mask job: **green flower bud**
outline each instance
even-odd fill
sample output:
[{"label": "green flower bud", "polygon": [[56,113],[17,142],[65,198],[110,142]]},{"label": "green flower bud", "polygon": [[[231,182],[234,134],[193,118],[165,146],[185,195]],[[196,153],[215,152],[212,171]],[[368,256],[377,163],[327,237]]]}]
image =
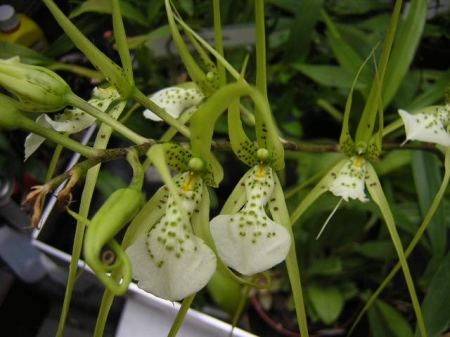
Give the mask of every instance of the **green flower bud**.
[{"label": "green flower bud", "polygon": [[19,57],[15,57],[7,60],[0,59],[0,84],[18,99],[17,107],[23,110],[34,112],[51,112],[60,110],[68,104],[68,98],[73,94],[69,85],[58,75],[52,71],[43,67],[36,66],[20,63]]},{"label": "green flower bud", "polygon": [[18,128],[21,126],[21,122],[23,118],[22,114],[16,108],[5,101],[0,99],[0,130],[13,130]]}]

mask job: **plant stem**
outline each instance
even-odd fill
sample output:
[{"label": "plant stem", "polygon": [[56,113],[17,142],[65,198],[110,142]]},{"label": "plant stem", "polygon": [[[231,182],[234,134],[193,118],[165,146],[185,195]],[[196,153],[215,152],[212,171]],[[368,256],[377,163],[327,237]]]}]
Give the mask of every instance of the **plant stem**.
[{"label": "plant stem", "polygon": [[123,136],[137,144],[141,144],[147,142],[148,140],[130,129],[107,114],[93,106],[78,96],[74,94],[68,97],[68,103],[82,110],[106,124],[108,125]]},{"label": "plant stem", "polygon": [[152,101],[146,96],[138,89],[135,87],[130,96],[144,107],[150,110],[167,123],[176,129],[182,134],[188,138],[190,138],[190,130],[184,125]]},{"label": "plant stem", "polygon": [[168,337],[175,337],[180,329],[186,315],[194,299],[196,294],[194,294],[184,299],[179,310],[178,311],[176,318],[172,325],[169,334],[168,332]]},{"label": "plant stem", "polygon": [[94,70],[74,64],[68,64],[57,62],[53,63],[46,67],[51,70],[56,71],[61,70],[70,72],[87,78],[94,79],[98,81],[104,80],[104,76],[100,73],[98,71]]},{"label": "plant stem", "polygon": [[74,152],[78,153],[87,158],[90,158],[98,155],[98,151],[82,144],[52,129],[40,125],[29,119],[24,117],[21,121],[21,125],[20,128],[36,134],[45,138],[70,150]]},{"label": "plant stem", "polygon": [[[432,219],[439,205],[442,201],[450,180],[450,148],[448,148],[445,157],[445,174],[441,186],[434,199],[427,214],[426,215],[422,223],[405,251],[405,258],[408,258],[411,253],[419,242]],[[350,336],[358,323],[372,304],[401,268],[401,263],[397,261],[397,263],[382,283],[370,297],[363,309],[359,313],[349,332],[349,336]]]}]

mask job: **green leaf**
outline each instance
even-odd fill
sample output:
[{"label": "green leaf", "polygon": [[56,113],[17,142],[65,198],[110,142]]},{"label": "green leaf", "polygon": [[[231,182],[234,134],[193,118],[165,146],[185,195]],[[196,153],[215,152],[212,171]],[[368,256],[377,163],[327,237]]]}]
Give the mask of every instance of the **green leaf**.
[{"label": "green leaf", "polygon": [[[440,187],[442,179],[440,161],[435,155],[422,151],[414,151],[413,156],[413,166],[414,182],[416,187],[420,210],[423,215],[427,214],[435,196]],[[446,235],[447,230],[446,225],[444,208],[439,206],[427,229],[427,233],[429,238],[434,255],[444,256],[447,244]]]},{"label": "green leaf", "polygon": [[170,26],[166,25],[164,25],[153,30],[149,33],[144,35],[140,35],[127,38],[128,47],[131,49],[137,49],[141,47],[145,44],[150,50],[152,46],[151,42],[156,39],[163,37],[169,37],[170,35]]},{"label": "green leaf", "polygon": [[411,327],[403,315],[402,315],[396,310],[391,306],[384,302],[380,300],[376,300],[368,312],[369,320],[372,329],[373,337],[406,337],[413,336],[413,331]]},{"label": "green leaf", "polygon": [[190,16],[193,16],[194,14],[194,5],[193,0],[179,0],[179,4],[182,9]]},{"label": "green leaf", "polygon": [[355,247],[354,251],[366,257],[375,259],[379,259],[383,260],[396,258],[396,253],[393,245],[391,240],[377,240],[379,241],[366,242],[359,245]]},{"label": "green leaf", "polygon": [[337,14],[342,15],[363,14],[372,11],[377,10],[384,9],[388,6],[381,2],[369,0],[348,0],[346,1],[335,1],[336,4],[333,9]]},{"label": "green leaf", "polygon": [[416,54],[416,50],[421,37],[426,20],[427,8],[427,2],[420,0],[413,0],[410,9],[408,16],[405,21],[401,24],[393,46],[389,62],[386,69],[385,80],[384,78],[383,85],[382,98],[383,106],[387,106],[392,99],[394,98],[408,71],[411,63]]},{"label": "green leaf", "polygon": [[446,71],[441,74],[434,84],[429,86],[411,102],[405,108],[405,110],[412,111],[416,110],[423,107],[433,105],[438,103],[439,104],[443,103],[442,97],[444,92],[446,91],[447,86],[450,81],[450,71]]},{"label": "green leaf", "polygon": [[[431,282],[424,299],[422,305],[427,332],[429,337],[440,336],[450,322],[450,315],[448,314],[450,311],[450,293],[448,290],[448,286],[450,278],[450,253],[448,253]],[[420,336],[417,332],[415,336]]]},{"label": "green leaf", "polygon": [[308,276],[321,275],[327,276],[340,274],[343,270],[342,260],[340,258],[334,257],[330,257],[316,262],[307,270]]},{"label": "green leaf", "polygon": [[[370,70],[367,67],[361,68],[361,64],[365,63],[363,58],[345,41],[325,11],[322,12],[326,24],[329,31],[328,37],[330,42],[333,53],[341,67],[351,73],[354,74],[360,73],[358,81],[366,85],[371,82],[372,75]],[[368,92],[368,88],[362,92],[367,97]]]},{"label": "green leaf", "polygon": [[21,45],[14,43],[6,41],[0,41],[0,59],[8,59],[17,56],[19,56],[22,63],[33,65],[40,65],[44,66],[53,63],[54,61],[31,49]]},{"label": "green leaf", "polygon": [[[94,12],[108,14],[112,14],[111,2],[108,0],[89,0],[84,2],[71,13],[70,18],[74,18],[84,13],[90,12]],[[131,21],[139,24],[145,26],[149,25],[148,24],[147,20],[140,10],[134,7],[128,2],[120,1],[120,7],[123,17]]]},{"label": "green leaf", "polygon": [[290,35],[286,45],[285,61],[290,62],[297,60],[303,61],[307,58],[315,26],[320,16],[320,12],[323,5],[324,0],[315,0],[311,1],[300,1],[297,11],[290,30]]},{"label": "green leaf", "polygon": [[[301,73],[310,78],[316,82],[323,85],[347,89],[351,88],[354,78],[354,74],[347,70],[338,66],[324,65],[293,64],[293,68],[300,71]],[[360,90],[366,86],[358,81],[355,85],[356,89]]]},{"label": "green leaf", "polygon": [[332,324],[339,316],[342,311],[344,304],[344,298],[338,287],[327,285],[311,284],[307,289],[307,294],[316,312],[322,321],[326,324]]}]

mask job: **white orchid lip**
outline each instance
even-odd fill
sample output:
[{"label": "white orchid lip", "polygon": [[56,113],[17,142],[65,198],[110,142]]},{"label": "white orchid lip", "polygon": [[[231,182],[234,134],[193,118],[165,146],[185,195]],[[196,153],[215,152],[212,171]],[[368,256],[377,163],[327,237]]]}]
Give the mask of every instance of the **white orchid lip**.
[{"label": "white orchid lip", "polygon": [[448,107],[441,107],[434,113],[428,113],[422,112],[415,114],[411,114],[405,110],[399,109],[398,112],[401,117],[405,127],[406,133],[406,140],[415,140],[439,144],[445,146],[450,146],[450,135],[447,131],[446,126],[449,122],[450,114]]},{"label": "white orchid lip", "polygon": [[166,211],[163,216],[147,234],[139,239],[126,250],[133,268],[133,276],[138,282],[138,287],[161,298],[173,301],[178,301],[201,290],[208,282],[216,270],[216,257],[213,251],[198,237],[193,232],[190,222],[186,223],[181,213],[185,210],[189,218],[193,214],[202,196],[202,179],[197,175],[186,172],[174,181],[179,189],[178,193],[182,200],[181,208],[170,194],[166,203]]},{"label": "white orchid lip", "polygon": [[342,197],[346,202],[350,199],[357,199],[363,202],[367,202],[368,200],[365,194],[365,177],[366,173],[365,166],[365,159],[360,156],[352,156],[344,165],[336,176],[334,181],[328,188],[330,192],[339,197]]},{"label": "white orchid lip", "polygon": [[219,255],[225,264],[243,275],[252,275],[267,270],[285,260],[290,248],[291,240],[288,231],[281,225],[271,220],[265,212],[264,207],[271,198],[274,188],[274,181],[272,168],[267,165],[256,165],[251,171],[245,182],[247,201],[243,208],[235,215],[220,215],[211,220],[210,229]]},{"label": "white orchid lip", "polygon": [[[195,88],[190,88],[186,89],[181,87],[169,87],[158,91],[149,98],[168,113],[175,118],[178,118],[182,112],[191,107],[199,104],[205,97],[199,89]],[[162,119],[147,108],[143,113],[144,117],[154,121],[162,121]]]}]

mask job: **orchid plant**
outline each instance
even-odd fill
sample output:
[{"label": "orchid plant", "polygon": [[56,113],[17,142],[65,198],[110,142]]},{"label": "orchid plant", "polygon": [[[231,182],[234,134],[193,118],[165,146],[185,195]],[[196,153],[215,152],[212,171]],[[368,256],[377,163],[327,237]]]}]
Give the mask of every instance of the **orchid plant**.
[{"label": "orchid plant", "polygon": [[[67,288],[57,336],[63,335],[81,257],[105,288],[94,336],[102,336],[114,297],[123,295],[133,281],[141,290],[170,301],[183,301],[169,334],[176,335],[196,295],[207,290],[213,295],[224,291],[213,287],[218,277],[238,287],[239,302],[232,321],[235,326],[249,298],[260,300],[285,282],[295,313],[293,319],[301,336],[309,336],[311,328],[336,326],[347,302],[356,300],[365,302],[348,332],[352,334],[364,313],[368,312],[372,335],[413,336],[413,322],[419,336],[432,336],[448,327],[449,319],[436,312],[435,306],[448,308],[443,280],[448,266],[446,213],[440,206],[450,177],[450,99],[440,103],[445,80],[435,82],[416,99],[399,100],[401,107],[392,99],[406,91],[402,86],[426,23],[426,1],[413,0],[406,15],[401,0],[395,1],[388,24],[383,15],[384,37],[358,52],[343,37],[344,28],[335,23],[322,1],[304,0],[298,8],[285,7],[294,14],[293,27],[299,28],[304,41],[293,34],[285,40],[287,69],[271,66],[270,57],[276,38],[266,33],[264,0],[255,0],[251,11],[256,33],[253,64],[246,56],[239,62],[225,56],[221,13],[224,9],[219,0],[212,1],[213,45],[200,36],[182,16],[189,6],[176,7],[172,0],[161,1],[167,22],[164,29],[169,33],[189,80],[148,90],[140,81],[132,57],[141,51],[130,49],[136,41],[152,40],[153,34],[127,40],[123,18],[130,17],[119,0],[105,1],[104,12],[111,13],[115,39],[120,65],[95,46],[51,0],[42,0],[75,46],[86,56],[98,72],[75,70],[104,82],[92,88],[92,95],[87,101],[75,93],[71,86],[51,68],[27,62],[27,55],[18,53],[0,60],[0,128],[7,131],[24,130],[29,133],[25,141],[25,160],[32,160],[47,139],[57,145],[44,183],[33,188],[22,203],[32,203],[32,224],[39,229],[45,197],[63,185],[57,196],[61,206],[77,221]],[[284,82],[295,81],[295,73],[314,81],[321,88],[329,85],[340,90],[323,90],[330,95],[316,100],[317,105],[339,121],[340,138],[331,144],[301,142],[290,134],[283,110],[292,110],[290,117],[301,114],[289,104],[272,104],[271,81],[278,70]],[[93,216],[90,209],[103,162],[125,159],[133,171],[127,186],[115,190]],[[389,274],[370,276],[370,283],[376,282],[375,292],[366,289],[365,280],[358,282],[344,278],[352,272],[344,265],[358,264],[360,254],[366,258],[360,269],[386,258],[397,263]],[[396,194],[396,184],[388,176],[405,170],[413,165],[413,175],[420,212],[410,226],[401,201],[411,197],[408,187]],[[400,312],[378,297],[400,269],[404,275],[399,281],[409,295],[401,298],[411,307],[409,322]],[[331,49],[335,66],[308,63],[308,47],[313,37],[323,39],[313,28],[320,19],[327,31],[327,54]],[[432,260],[421,278],[409,257],[420,242],[422,249],[433,252]],[[64,173],[56,172],[63,147],[85,158]],[[155,169],[163,185],[151,194],[144,188],[145,171]],[[162,136],[155,140],[126,123],[139,114],[139,123],[152,130],[164,129]],[[87,146],[73,136],[94,125],[98,128],[95,140]],[[112,149],[109,143],[115,133],[128,142],[126,146]],[[214,201],[223,190],[232,191],[218,201],[221,210],[213,216]],[[83,182],[84,186],[79,201],[72,197],[74,186]],[[234,188],[223,189],[235,171],[239,174]],[[369,233],[380,232],[378,241],[366,242]],[[76,13],[87,11],[94,1],[87,1]],[[292,162],[299,177],[289,179]],[[302,44],[301,54],[293,56],[298,43]],[[239,169],[231,169],[230,158],[239,164]],[[342,81],[331,80],[330,73],[339,75]],[[336,103],[345,91],[345,103]],[[338,227],[343,217],[347,225]],[[393,265],[384,264],[383,272]],[[124,230],[123,240],[116,238]],[[431,171],[440,173],[428,177]],[[430,295],[423,292],[429,286]]]}]

